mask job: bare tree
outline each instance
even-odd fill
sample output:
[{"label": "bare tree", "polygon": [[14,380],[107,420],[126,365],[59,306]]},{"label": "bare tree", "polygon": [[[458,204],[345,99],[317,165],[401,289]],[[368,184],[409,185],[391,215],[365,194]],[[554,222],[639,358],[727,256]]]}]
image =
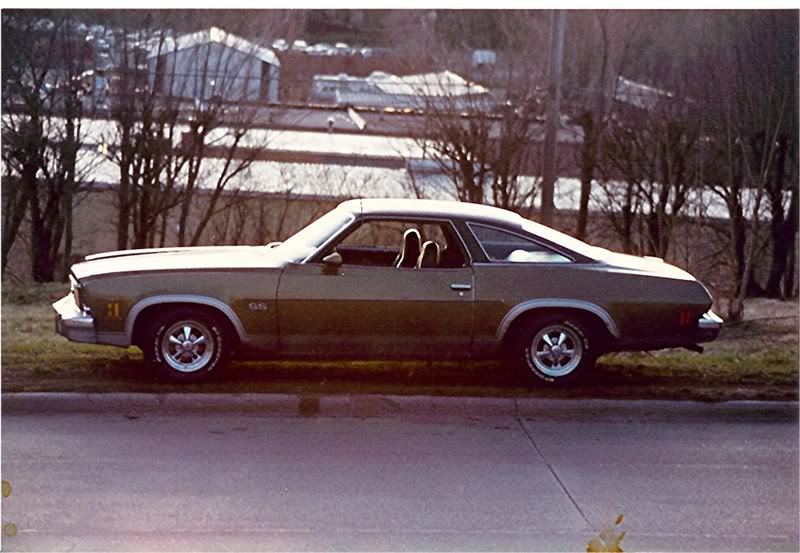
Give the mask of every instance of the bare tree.
[{"label": "bare tree", "polygon": [[[641,209],[640,214],[645,231],[643,235],[646,239],[645,253],[661,257],[667,257],[674,225],[686,203],[687,195],[697,176],[700,167],[698,148],[700,128],[692,124],[693,117],[688,116],[686,109],[689,103],[672,97],[665,97],[658,100],[657,104],[644,108],[627,109],[609,122],[602,150],[602,161],[606,166],[606,173],[618,176],[625,184],[623,214],[632,215],[630,209],[634,202],[633,195],[640,201]],[[622,226],[625,234],[621,237],[624,244],[630,245],[632,224]]]},{"label": "bare tree", "polygon": [[641,218],[641,204],[637,189],[637,184],[633,182],[612,180],[601,177],[598,183],[602,192],[598,202],[601,211],[610,223],[621,244],[623,252],[628,254],[641,253],[641,249],[637,246],[637,236],[635,223]]},{"label": "bare tree", "polygon": [[773,165],[765,184],[770,215],[771,261],[769,274],[764,290],[766,296],[774,298],[788,297],[793,293],[795,238],[797,234],[798,218],[797,151],[797,128],[794,124],[794,129],[789,132],[782,132],[777,138]]},{"label": "bare tree", "polygon": [[52,27],[36,27],[34,16],[25,13],[3,14],[4,83],[3,154],[7,175],[14,176],[12,187],[5,195],[4,230],[9,232],[3,242],[3,268],[7,262],[9,252],[27,210],[30,226],[30,242],[33,280],[37,282],[51,281],[59,277],[59,257],[63,256],[66,263],[71,253],[73,226],[72,215],[75,198],[87,170],[88,157],[81,153],[83,112],[79,79],[83,68],[77,51],[82,42],[75,35],[69,13],[54,12]]},{"label": "bare tree", "polygon": [[11,250],[18,236],[23,221],[27,212],[27,204],[29,196],[9,163],[4,160],[5,169],[3,178],[2,195],[3,212],[2,223],[2,271],[4,275],[8,263]]},{"label": "bare tree", "polygon": [[[118,247],[127,248],[129,231],[132,226],[134,247],[152,246],[160,233],[159,243],[164,244],[169,215],[174,208],[178,208],[177,240],[179,245],[198,245],[210,220],[219,208],[218,204],[228,186],[244,174],[266,144],[266,132],[251,128],[265,101],[273,100],[277,87],[273,67],[260,59],[267,52],[262,47],[219,29],[213,28],[177,38],[165,29],[139,31],[138,43],[149,44],[146,73],[142,75],[142,64],[132,54],[124,63],[125,70],[113,111],[117,131],[110,139],[112,157],[120,167]],[[194,201],[200,189],[210,191],[201,202]],[[133,52],[135,45],[126,45],[122,52]],[[198,216],[192,212],[202,204],[202,211]]]},{"label": "bare tree", "polygon": [[[230,189],[231,182],[242,182],[250,167],[257,159],[260,151],[268,145],[268,133],[263,130],[250,128],[252,113],[237,113],[236,119],[227,119],[225,128],[217,128],[217,133],[208,133],[203,136],[196,132],[189,135],[194,146],[188,147],[189,172],[185,181],[180,208],[180,216],[178,226],[178,245],[198,245],[207,226],[219,207],[218,205],[225,191]],[[189,214],[196,193],[201,186],[210,192],[206,204],[194,226],[190,228]]]},{"label": "bare tree", "polygon": [[[729,211],[731,255],[736,265],[736,286],[729,305],[729,315],[733,320],[742,317],[744,299],[751,290],[758,247],[765,191],[772,180],[782,179],[787,160],[782,158],[782,136],[796,134],[797,100],[796,72],[797,54],[797,24],[795,15],[778,12],[727,14],[722,26],[709,35],[706,47],[706,63],[701,66],[704,106],[707,117],[708,148],[704,179],[712,189],[724,199]],[[785,240],[784,237],[773,235],[773,239]],[[778,255],[787,255],[778,247]],[[785,185],[780,184],[781,194]]]},{"label": "bare tree", "polygon": [[[543,23],[537,13],[515,11],[495,14],[496,24],[502,35],[498,42],[503,48],[494,69],[473,68],[464,62],[468,51],[467,36],[459,50],[448,50],[446,45],[430,39],[426,43],[437,45],[440,64],[465,74],[466,79],[448,70],[416,77],[407,77],[398,86],[410,86],[418,96],[416,108],[424,112],[424,121],[416,140],[426,158],[431,160],[451,182],[454,197],[462,201],[491,204],[531,214],[536,180],[519,178],[523,175],[538,174],[540,158],[538,150],[541,126],[536,119],[541,116],[538,85],[542,72],[542,61],[529,54],[541,50],[542,34],[532,31],[539,30]],[[479,84],[479,80],[493,83],[493,91]],[[450,34],[455,37],[460,36],[457,30]],[[414,190],[417,195],[423,194],[422,190]]]},{"label": "bare tree", "polygon": [[[270,190],[251,188],[247,190],[226,191],[224,195],[223,205],[210,221],[211,240],[215,245],[236,244],[264,245],[271,242],[283,240],[324,213],[341,200],[353,197],[363,197],[369,195],[375,183],[374,173],[364,168],[347,166],[280,164],[277,168],[277,178]],[[299,184],[309,182],[314,184],[306,188]]]},{"label": "bare tree", "polygon": [[149,28],[135,29],[125,27],[120,55],[121,60],[111,107],[111,117],[114,123],[113,130],[104,138],[106,155],[119,167],[119,183],[117,189],[117,247],[124,250],[131,245],[140,248],[154,245],[160,217],[178,201],[174,185],[182,162],[177,157],[174,145],[180,134],[178,104],[170,98],[161,103],[153,86],[149,86],[144,58],[149,48],[158,52],[163,50],[169,37],[166,32]]},{"label": "bare tree", "polygon": [[646,46],[640,43],[641,36],[654,31],[655,18],[647,14],[623,11],[588,10],[568,12],[566,49],[564,98],[565,110],[581,128],[583,138],[577,161],[580,171],[580,192],[576,230],[576,237],[583,240],[586,236],[592,184],[598,170],[598,158],[602,144],[608,111],[613,108],[613,99],[618,78],[635,62],[634,50],[639,57]]}]

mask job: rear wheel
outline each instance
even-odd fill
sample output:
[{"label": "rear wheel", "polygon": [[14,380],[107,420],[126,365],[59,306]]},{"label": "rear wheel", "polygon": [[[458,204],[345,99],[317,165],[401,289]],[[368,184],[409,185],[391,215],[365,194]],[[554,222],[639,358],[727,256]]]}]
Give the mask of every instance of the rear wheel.
[{"label": "rear wheel", "polygon": [[145,331],[143,349],[146,360],[153,365],[161,377],[174,382],[195,382],[207,379],[213,371],[220,369],[230,357],[232,342],[226,327],[219,317],[201,308],[182,307],[163,314],[154,319]]},{"label": "rear wheel", "polygon": [[555,386],[573,384],[591,370],[599,354],[599,349],[595,339],[591,337],[590,326],[580,319],[570,315],[548,315],[540,318],[532,318],[520,330],[512,344],[515,361],[523,377],[530,382],[541,382]]}]

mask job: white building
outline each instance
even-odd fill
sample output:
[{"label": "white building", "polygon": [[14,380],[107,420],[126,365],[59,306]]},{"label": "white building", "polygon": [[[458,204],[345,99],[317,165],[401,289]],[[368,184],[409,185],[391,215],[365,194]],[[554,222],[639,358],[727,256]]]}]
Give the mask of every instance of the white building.
[{"label": "white building", "polygon": [[356,77],[345,74],[335,75],[315,75],[312,82],[311,100],[340,105],[349,105],[360,107],[427,109],[431,107],[459,111],[467,109],[490,109],[492,104],[488,89],[480,85],[473,83],[450,71],[404,76],[398,76],[379,71],[375,71],[367,77]]},{"label": "white building", "polygon": [[670,92],[630,80],[619,76],[616,82],[616,87],[614,95],[615,100],[632,106],[641,110],[652,111],[661,103],[675,99],[675,95]]},{"label": "white building", "polygon": [[150,85],[158,92],[178,97],[205,100],[217,98],[225,102],[278,102],[280,62],[273,51],[214,27],[208,30],[200,31],[174,38],[153,41],[149,44],[147,62]]}]

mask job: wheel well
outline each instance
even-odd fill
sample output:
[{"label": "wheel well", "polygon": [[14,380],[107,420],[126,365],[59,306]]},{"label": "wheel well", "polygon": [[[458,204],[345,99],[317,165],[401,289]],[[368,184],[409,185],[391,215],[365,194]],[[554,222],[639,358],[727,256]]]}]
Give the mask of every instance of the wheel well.
[{"label": "wheel well", "polygon": [[204,311],[217,317],[226,328],[226,332],[234,341],[234,346],[238,345],[240,338],[233,324],[225,313],[217,308],[203,304],[187,302],[169,302],[155,304],[145,307],[137,316],[135,321],[131,339],[132,344],[140,347],[144,332],[148,324],[157,313],[165,309],[171,309],[188,307]]},{"label": "wheel well", "polygon": [[601,342],[607,344],[615,339],[609,331],[605,322],[596,314],[586,310],[575,308],[553,307],[538,307],[526,311],[515,318],[502,338],[504,343],[514,340],[519,332],[531,321],[544,316],[557,315],[567,316],[572,319],[585,324],[589,333],[595,338]]}]

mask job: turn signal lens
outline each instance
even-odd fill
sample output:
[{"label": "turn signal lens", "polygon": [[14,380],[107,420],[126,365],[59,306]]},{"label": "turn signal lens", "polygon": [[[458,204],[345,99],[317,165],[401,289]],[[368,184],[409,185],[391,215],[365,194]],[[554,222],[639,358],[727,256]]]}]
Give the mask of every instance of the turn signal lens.
[{"label": "turn signal lens", "polygon": [[80,285],[70,274],[71,291],[74,297],[74,300],[77,306],[83,308],[81,301],[80,294]]}]

